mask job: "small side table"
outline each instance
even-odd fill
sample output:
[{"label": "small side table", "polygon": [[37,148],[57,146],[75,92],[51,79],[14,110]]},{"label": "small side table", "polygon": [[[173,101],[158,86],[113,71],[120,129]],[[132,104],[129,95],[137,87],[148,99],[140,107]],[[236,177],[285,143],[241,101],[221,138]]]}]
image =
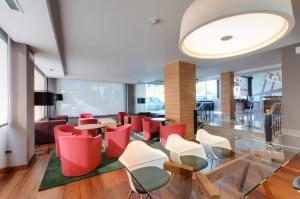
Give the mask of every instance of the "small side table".
[{"label": "small side table", "polygon": [[165,123],[169,120],[165,118],[151,118],[152,121],[156,121],[161,123],[162,126],[165,126]]},{"label": "small side table", "polygon": [[95,129],[100,129],[106,127],[102,124],[87,124],[83,125],[75,126],[75,129],[78,130],[87,130],[89,134],[89,136],[91,136],[92,138]]}]

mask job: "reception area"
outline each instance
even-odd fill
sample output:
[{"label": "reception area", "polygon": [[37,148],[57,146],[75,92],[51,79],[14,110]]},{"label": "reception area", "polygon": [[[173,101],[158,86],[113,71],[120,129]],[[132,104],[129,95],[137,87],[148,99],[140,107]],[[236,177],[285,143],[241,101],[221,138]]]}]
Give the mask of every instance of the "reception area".
[{"label": "reception area", "polygon": [[87,199],[91,198],[108,199],[257,199],[300,199],[300,123],[298,118],[300,93],[297,87],[300,83],[300,0],[191,0],[185,1],[173,0],[141,2],[133,0],[115,1],[44,0],[38,1],[4,0],[0,5],[0,199]]}]

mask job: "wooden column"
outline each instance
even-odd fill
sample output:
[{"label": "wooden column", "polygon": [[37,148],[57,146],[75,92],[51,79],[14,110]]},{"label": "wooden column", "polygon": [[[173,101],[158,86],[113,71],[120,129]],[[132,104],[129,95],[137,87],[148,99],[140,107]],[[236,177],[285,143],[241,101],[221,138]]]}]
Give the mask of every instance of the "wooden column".
[{"label": "wooden column", "polygon": [[193,64],[182,62],[181,61],[171,64],[165,66],[164,72],[165,90],[165,114],[166,118],[177,123],[186,123],[187,127],[186,139],[193,139],[194,135],[194,119],[193,112],[196,106],[195,102],[196,88],[196,78],[195,65]]},{"label": "wooden column", "polygon": [[221,101],[222,111],[222,115],[230,118],[234,118],[234,76],[233,72],[227,72],[221,74]]}]

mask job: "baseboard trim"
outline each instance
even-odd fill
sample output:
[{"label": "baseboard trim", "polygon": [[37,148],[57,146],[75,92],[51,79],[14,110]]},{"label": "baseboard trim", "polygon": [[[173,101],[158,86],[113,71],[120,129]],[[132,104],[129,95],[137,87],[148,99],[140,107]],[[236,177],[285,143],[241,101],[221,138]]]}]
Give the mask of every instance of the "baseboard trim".
[{"label": "baseboard trim", "polygon": [[0,174],[14,172],[22,170],[27,169],[29,165],[28,164],[24,164],[24,165],[13,166],[11,167],[1,168],[0,170]]},{"label": "baseboard trim", "polygon": [[14,166],[2,168],[0,168],[0,174],[9,173],[18,171],[26,169],[28,169],[31,164],[33,163],[35,156],[33,156],[30,160],[28,164]]}]

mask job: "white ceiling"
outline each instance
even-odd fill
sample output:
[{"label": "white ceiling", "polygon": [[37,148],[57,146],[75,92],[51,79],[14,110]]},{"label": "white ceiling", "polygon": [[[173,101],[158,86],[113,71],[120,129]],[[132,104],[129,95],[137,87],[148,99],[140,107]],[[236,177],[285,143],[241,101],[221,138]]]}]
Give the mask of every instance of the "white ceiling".
[{"label": "white ceiling", "polygon": [[[260,67],[280,64],[280,47],[300,42],[300,0],[292,0],[294,7],[294,13],[296,20],[296,25],[294,30],[287,38],[256,54],[232,59],[214,60],[199,60],[187,57],[181,54],[178,49],[180,26],[183,14],[187,8],[194,0],[153,0],[149,1],[133,0],[90,0],[86,1],[78,0],[49,0],[54,9],[53,16],[60,20],[61,26],[51,26],[55,21],[49,12],[46,0],[19,0],[24,9],[24,14],[16,14],[6,8],[4,3],[0,2],[0,25],[15,40],[26,43],[34,47],[38,66],[49,76],[60,77],[63,72],[62,62],[60,58],[60,52],[66,65],[65,78],[73,78],[132,83],[152,81],[163,77],[163,69],[164,65],[180,60],[197,64],[198,77],[203,78],[227,71],[237,71]],[[158,16],[162,22],[157,25],[152,25],[148,19]],[[51,74],[47,71],[51,67],[57,66],[57,71]],[[255,31],[251,30],[255,36]]]},{"label": "white ceiling", "polygon": [[[58,47],[56,38],[46,0],[17,0],[23,9],[24,13],[15,11],[10,9],[6,2],[3,0],[0,3],[0,27],[16,42],[24,43],[30,45],[35,55],[35,64],[48,76],[63,77],[64,73]],[[51,68],[55,71],[50,71]]]},{"label": "white ceiling", "polygon": [[[64,0],[60,2],[65,51],[67,70],[67,78],[98,79],[108,81],[134,82],[141,81],[151,81],[162,77],[163,65],[179,60],[187,61],[197,64],[197,72],[199,77],[215,75],[221,72],[233,70],[233,71],[276,64],[280,63],[280,54],[279,50],[233,60],[228,59],[215,61],[199,60],[189,58],[180,54],[177,46],[179,39],[180,26],[182,17],[186,9],[194,0],[153,0],[149,1],[133,0],[91,0],[87,1],[73,0]],[[292,44],[300,41],[300,7],[299,0],[294,0],[295,6],[296,27],[289,37],[267,49],[268,50]],[[161,24],[153,25],[148,20],[153,17],[158,17],[162,20]],[[255,36],[255,29],[253,33]]]}]

